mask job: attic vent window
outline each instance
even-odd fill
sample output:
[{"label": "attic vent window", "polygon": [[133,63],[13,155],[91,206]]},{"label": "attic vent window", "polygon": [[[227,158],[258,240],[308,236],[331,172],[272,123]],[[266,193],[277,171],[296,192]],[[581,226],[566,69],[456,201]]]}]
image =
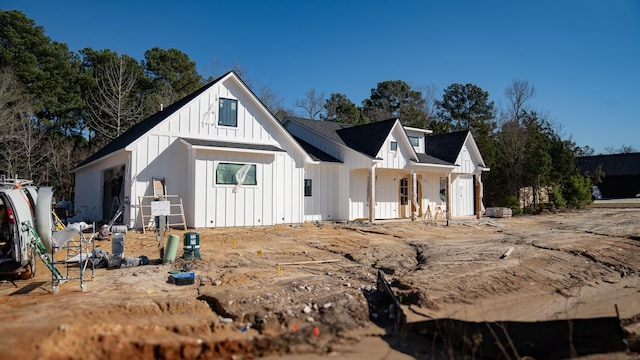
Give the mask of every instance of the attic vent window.
[{"label": "attic vent window", "polygon": [[219,103],[219,114],[218,125],[223,126],[237,127],[237,100],[231,99],[220,98]]},{"label": "attic vent window", "polygon": [[397,149],[397,142],[395,141],[391,141],[390,146],[390,151],[396,151]]}]

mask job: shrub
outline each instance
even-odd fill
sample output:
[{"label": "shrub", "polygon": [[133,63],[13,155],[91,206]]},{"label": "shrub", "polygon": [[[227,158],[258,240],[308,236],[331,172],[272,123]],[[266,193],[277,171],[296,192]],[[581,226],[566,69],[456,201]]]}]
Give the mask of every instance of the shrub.
[{"label": "shrub", "polygon": [[591,184],[589,179],[578,174],[574,174],[566,182],[562,189],[563,196],[565,197],[568,207],[579,208],[586,206],[592,202],[591,195]]}]

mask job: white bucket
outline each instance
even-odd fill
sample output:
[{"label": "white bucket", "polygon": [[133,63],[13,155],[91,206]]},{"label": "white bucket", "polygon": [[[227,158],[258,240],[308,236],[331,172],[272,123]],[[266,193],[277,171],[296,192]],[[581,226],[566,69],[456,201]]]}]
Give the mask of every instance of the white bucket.
[{"label": "white bucket", "polygon": [[114,233],[120,233],[124,234],[127,233],[127,229],[128,230],[126,225],[114,225],[113,227],[112,225],[111,232]]},{"label": "white bucket", "polygon": [[115,255],[119,255],[124,258],[125,235],[121,233],[114,233],[111,238],[112,244],[112,254]]}]

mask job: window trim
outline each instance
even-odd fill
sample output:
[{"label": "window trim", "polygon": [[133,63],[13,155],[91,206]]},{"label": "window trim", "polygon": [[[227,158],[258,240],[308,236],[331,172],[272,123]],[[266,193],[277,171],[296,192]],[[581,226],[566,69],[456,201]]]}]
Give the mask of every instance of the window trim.
[{"label": "window trim", "polygon": [[312,192],[313,194],[312,187],[312,179],[304,179],[304,196],[307,197],[312,197]]},{"label": "window trim", "polygon": [[[217,122],[218,126],[231,127],[236,127],[237,129],[238,123],[238,101],[237,99],[227,98],[220,98],[219,100],[218,111],[218,120]],[[233,124],[227,124],[222,122],[222,107],[224,103],[235,104],[235,109],[234,113],[235,115],[235,119],[233,119]]]},{"label": "window trim", "polygon": [[397,141],[391,141],[390,144],[390,151],[397,151]]}]

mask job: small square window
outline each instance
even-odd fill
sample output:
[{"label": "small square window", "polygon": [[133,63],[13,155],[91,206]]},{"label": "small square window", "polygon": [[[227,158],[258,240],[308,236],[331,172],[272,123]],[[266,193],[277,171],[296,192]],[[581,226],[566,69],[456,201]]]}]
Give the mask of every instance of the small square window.
[{"label": "small square window", "polygon": [[391,141],[390,146],[390,150],[392,151],[396,151],[397,149],[397,142],[395,141]]},{"label": "small square window", "polygon": [[237,127],[237,100],[221,98],[219,101],[219,114],[218,125],[222,126],[226,126]]},{"label": "small square window", "polygon": [[413,146],[415,147],[419,146],[419,138],[415,136],[409,136],[409,139],[412,145]]},{"label": "small square window", "polygon": [[304,196],[307,197],[311,197],[312,195],[312,179],[305,179],[304,182]]}]

